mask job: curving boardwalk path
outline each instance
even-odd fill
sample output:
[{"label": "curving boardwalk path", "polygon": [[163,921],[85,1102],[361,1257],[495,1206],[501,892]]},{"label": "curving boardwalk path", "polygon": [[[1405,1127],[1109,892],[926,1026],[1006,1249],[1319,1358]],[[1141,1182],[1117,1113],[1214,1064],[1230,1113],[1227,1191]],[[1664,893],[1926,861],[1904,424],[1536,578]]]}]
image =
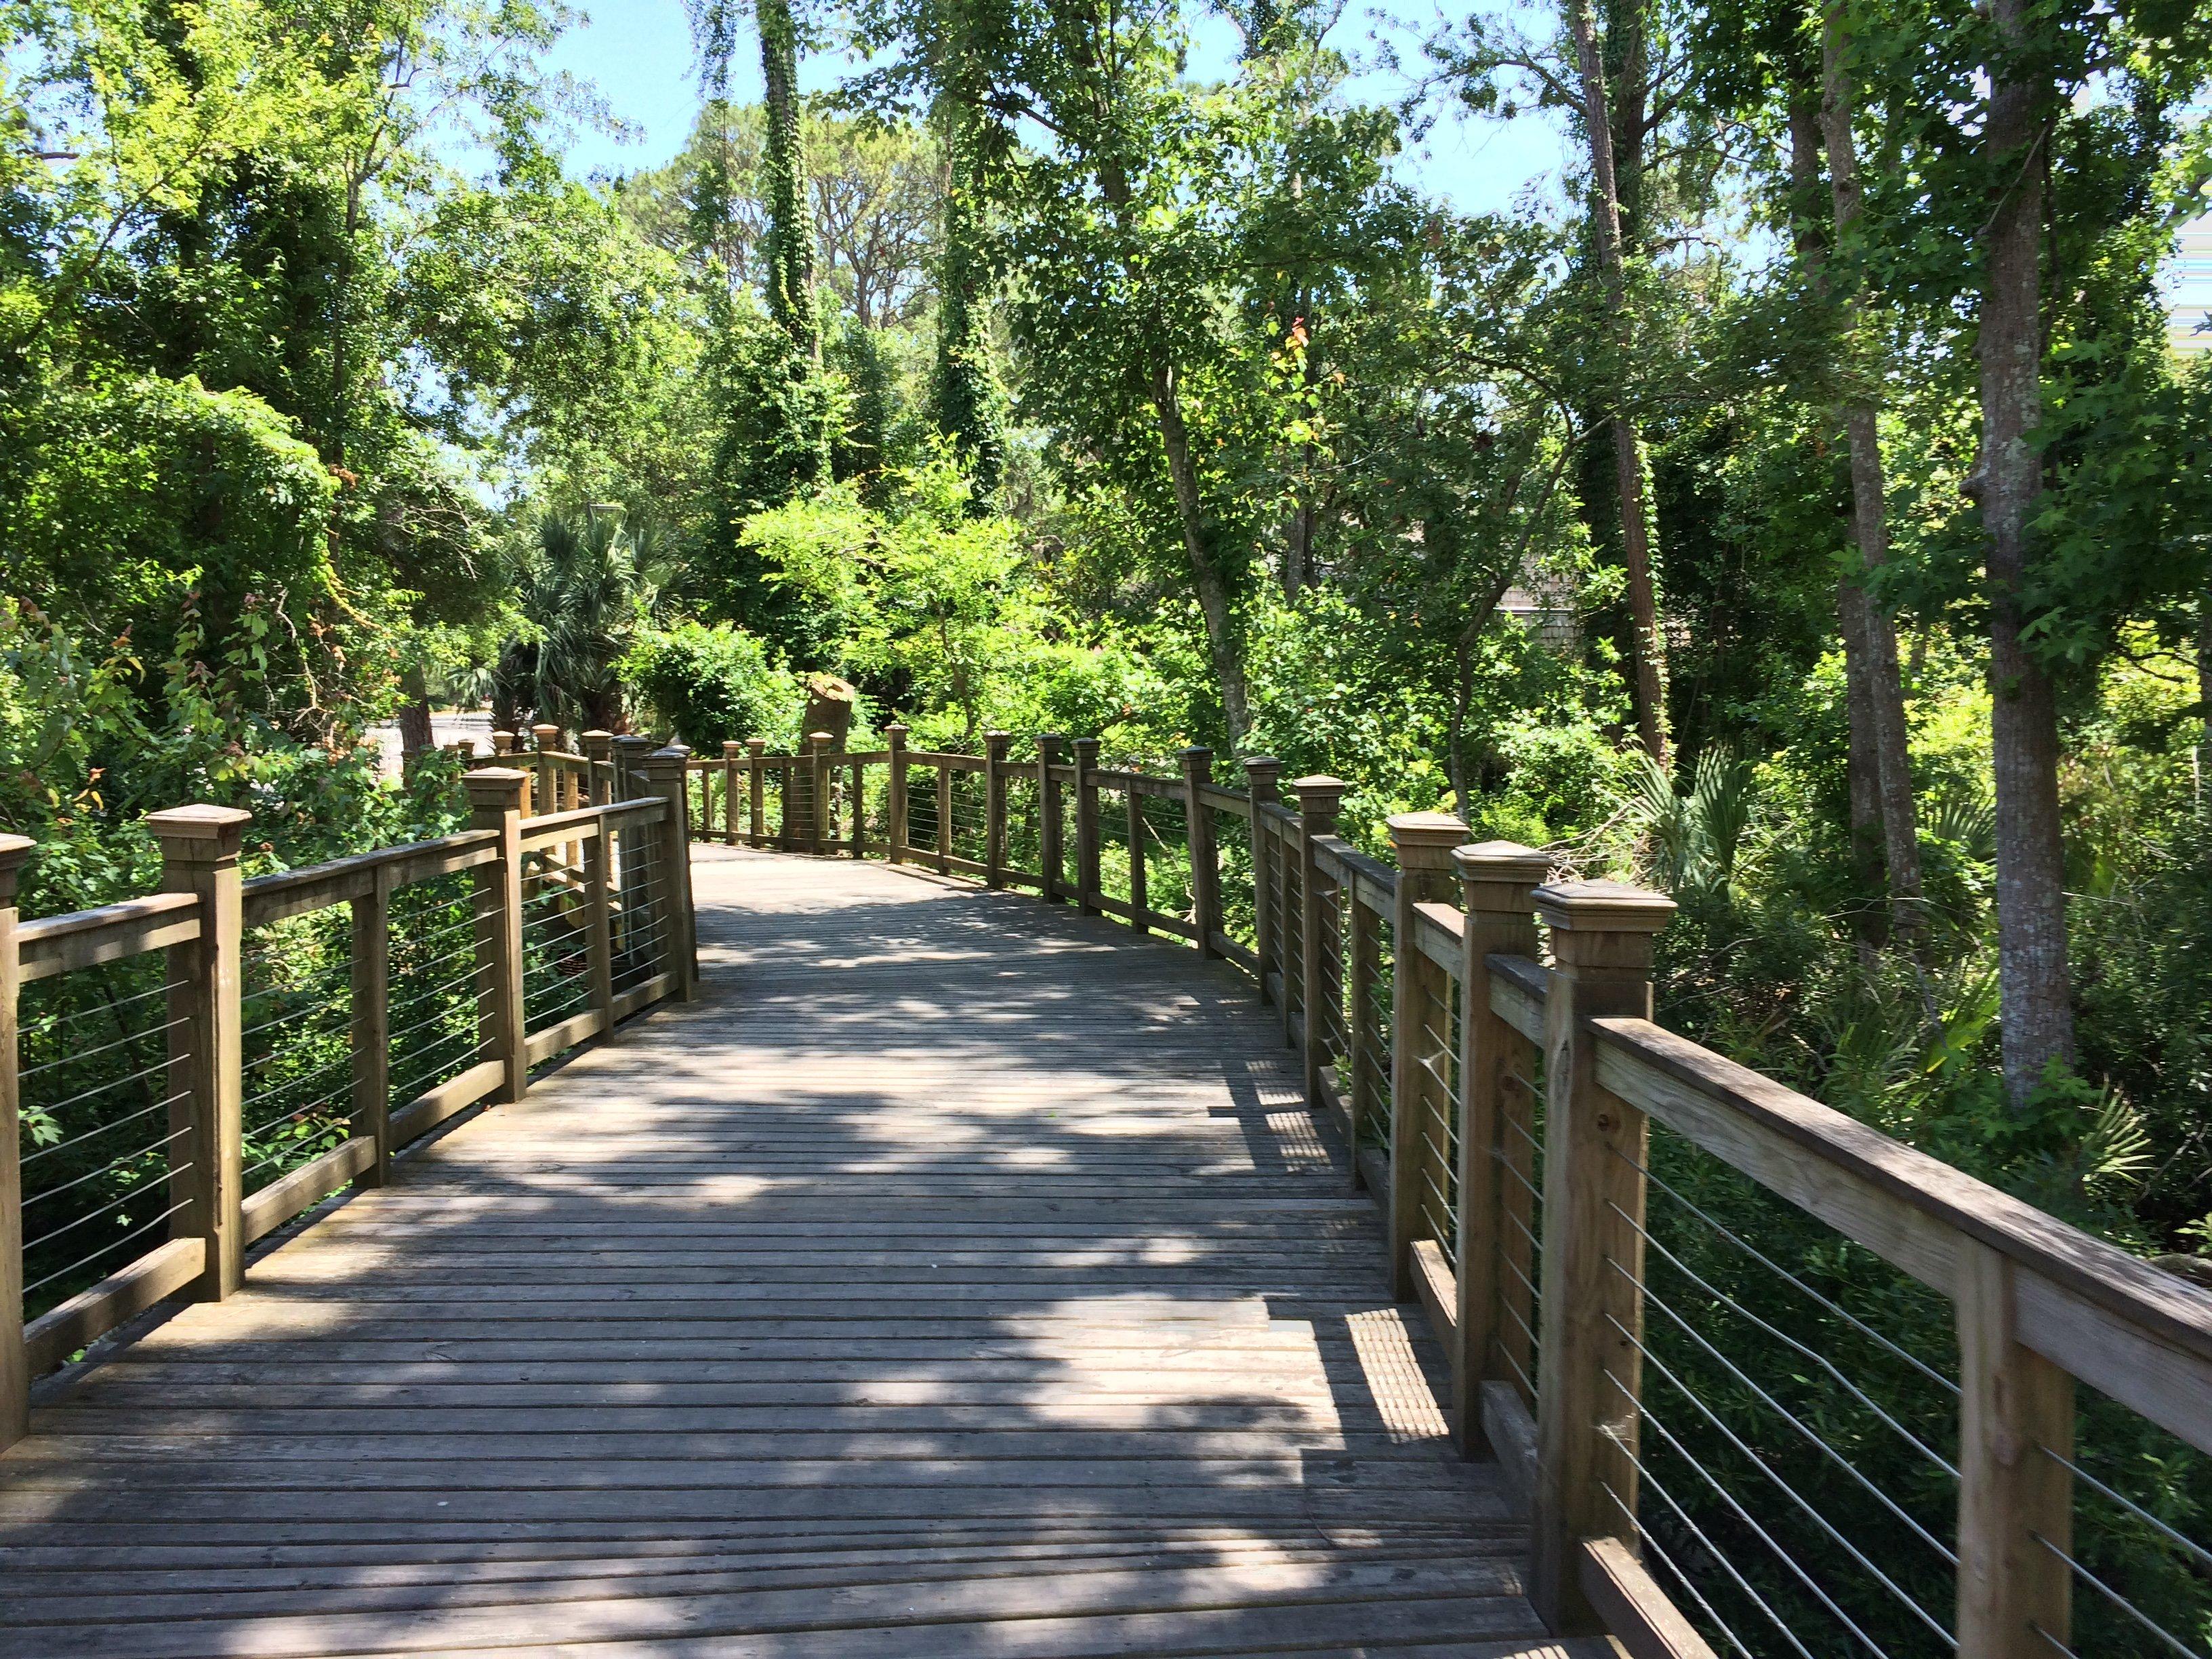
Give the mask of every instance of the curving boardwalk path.
[{"label": "curving boardwalk path", "polygon": [[477,1653],[600,1659],[938,1659],[1385,1653],[1440,1659],[1597,1659],[1607,1645],[1547,1640],[1518,1592],[1519,1539],[1490,1469],[1452,1456],[1429,1375],[1437,1358],[1385,1292],[1375,1215],[1305,1110],[1276,1029],[1226,972],[1112,924],[888,868],[712,849],[698,855],[705,1000],[651,1016],[403,1162],[396,1186],[331,1207],[258,1261],[234,1301],[194,1307],[46,1393],[33,1437],[0,1459],[0,1656],[31,1659]]}]

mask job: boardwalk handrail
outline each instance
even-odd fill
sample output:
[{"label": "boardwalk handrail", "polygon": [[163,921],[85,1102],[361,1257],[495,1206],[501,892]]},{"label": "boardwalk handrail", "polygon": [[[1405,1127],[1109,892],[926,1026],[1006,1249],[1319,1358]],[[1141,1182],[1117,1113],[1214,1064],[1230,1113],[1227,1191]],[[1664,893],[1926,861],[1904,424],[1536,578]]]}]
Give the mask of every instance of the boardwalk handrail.
[{"label": "boardwalk handrail", "polygon": [[[1302,1057],[1309,1099],[1344,1133],[1356,1174],[1386,1211],[1395,1291],[1423,1305],[1451,1361],[1455,1431],[1466,1451],[1492,1450],[1528,1499],[1532,1599],[1558,1634],[1609,1632],[1638,1659],[1703,1659],[1713,1651],[1663,1589],[1638,1513],[1650,1142],[1655,1125],[1931,1290],[1949,1304],[1958,1346],[1956,1468],[1955,1549],[1955,1612],[1942,1639],[1978,1659],[2069,1653],[2074,1593],[2118,1595],[2074,1559],[2075,1382],[2212,1454],[2212,1294],[1653,1023],[1651,940],[1674,908],[1663,897],[1613,883],[1548,884],[1544,854],[1511,843],[1471,844],[1463,822],[1433,813],[1391,819],[1392,864],[1365,855],[1334,834],[1343,783],[1321,776],[1281,785],[1273,760],[1250,759],[1243,790],[1215,784],[1208,750],[1184,750],[1175,771],[1099,766],[1097,741],[1040,735],[1031,758],[994,732],[981,757],[910,750],[896,725],[881,754],[835,755],[819,733],[802,756],[774,756],[758,738],[690,763],[702,778],[694,833],[731,843],[923,863],[1185,941],[1246,971]],[[966,841],[953,780],[981,780],[981,832]],[[1158,903],[1163,862],[1185,872],[1174,908]],[[1113,842],[1121,893],[1102,882],[1102,846]],[[1179,847],[1158,834],[1179,815]]]},{"label": "boardwalk handrail", "polygon": [[[15,897],[33,841],[0,836],[0,1449],[26,1433],[31,1379],[177,1291],[222,1300],[242,1283],[245,1247],[349,1184],[381,1185],[393,1153],[471,1105],[521,1099],[532,1067],[653,1003],[696,994],[696,949],[685,838],[686,750],[631,739],[619,764],[546,754],[532,770],[487,764],[465,774],[473,826],[459,833],[242,880],[240,866],[248,812],[200,805],[155,814],[148,821],[164,849],[163,892],[83,912],[21,921]],[[99,1244],[77,1265],[27,1274],[27,1253],[88,1224],[127,1224],[128,1260]],[[286,1048],[304,1040],[289,1014],[320,1017],[337,1050],[309,1097],[298,1066],[284,1082]],[[288,982],[283,939],[335,941],[327,967],[297,973],[311,992]],[[154,983],[125,994],[72,977],[143,969]],[[65,1199],[78,1213],[27,1236],[26,1212]],[[28,1165],[67,1152],[90,1169],[26,1181]],[[24,1000],[32,987],[40,997],[81,992],[82,1010],[46,1014]],[[138,1222],[139,1195],[166,1194],[169,1207]],[[39,1112],[51,1139],[27,1146],[22,1126]],[[131,1139],[152,1142],[106,1157],[130,1120]],[[395,1060],[423,1059],[413,1076],[395,1073]],[[423,981],[458,962],[465,964],[450,981]],[[267,986],[247,988],[263,962]],[[27,1034],[40,1052],[24,1064]]]}]

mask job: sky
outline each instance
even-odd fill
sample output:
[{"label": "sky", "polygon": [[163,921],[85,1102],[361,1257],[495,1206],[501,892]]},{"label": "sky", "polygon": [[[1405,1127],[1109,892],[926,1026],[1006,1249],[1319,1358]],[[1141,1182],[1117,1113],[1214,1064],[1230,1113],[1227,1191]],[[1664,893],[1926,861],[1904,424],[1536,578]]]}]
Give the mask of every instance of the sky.
[{"label": "sky", "polygon": [[[637,131],[635,142],[623,143],[597,131],[580,134],[570,150],[569,167],[578,177],[623,173],[664,163],[681,149],[701,102],[684,0],[597,0],[585,24],[564,37],[551,55],[551,65],[595,84],[616,116]],[[1563,163],[1562,131],[1548,117],[1524,116],[1510,122],[1439,121],[1421,146],[1400,159],[1404,177],[1467,212],[1502,210],[1526,185],[1556,180]],[[1226,21],[1210,15],[1194,39],[1190,70],[1201,77],[1224,75],[1234,61],[1237,36]],[[1334,44],[1358,59],[1373,57],[1370,18],[1349,7]],[[1372,69],[1355,78],[1350,89],[1355,96],[1382,103],[1403,95],[1404,80],[1394,72]],[[741,100],[757,100],[761,90],[757,46],[749,41],[738,55],[732,94]],[[811,91],[831,87],[845,65],[836,54],[817,56],[802,66],[801,84]],[[1415,59],[1419,31],[1395,27],[1383,31],[1409,62]]]}]

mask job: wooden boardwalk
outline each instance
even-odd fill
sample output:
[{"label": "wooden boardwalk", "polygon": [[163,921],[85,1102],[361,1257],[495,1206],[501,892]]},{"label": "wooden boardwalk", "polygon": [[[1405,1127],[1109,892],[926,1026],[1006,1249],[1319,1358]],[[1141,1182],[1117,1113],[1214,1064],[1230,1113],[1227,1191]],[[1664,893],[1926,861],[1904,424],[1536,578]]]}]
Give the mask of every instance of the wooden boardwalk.
[{"label": "wooden boardwalk", "polygon": [[696,867],[706,999],[656,1013],[401,1163],[397,1183],[326,1211],[256,1264],[240,1296],[198,1305],[46,1391],[29,1438],[0,1458],[0,1656],[35,1659],[457,1653],[902,1659],[1275,1654],[1598,1659],[1606,1644],[1549,1641],[1519,1593],[1522,1539],[1491,1469],[1450,1453],[1428,1338],[1387,1296],[1373,1206],[1347,1194],[1342,1152],[1308,1115],[1277,1028],[1229,972],[1097,919],[883,867],[704,848]]}]

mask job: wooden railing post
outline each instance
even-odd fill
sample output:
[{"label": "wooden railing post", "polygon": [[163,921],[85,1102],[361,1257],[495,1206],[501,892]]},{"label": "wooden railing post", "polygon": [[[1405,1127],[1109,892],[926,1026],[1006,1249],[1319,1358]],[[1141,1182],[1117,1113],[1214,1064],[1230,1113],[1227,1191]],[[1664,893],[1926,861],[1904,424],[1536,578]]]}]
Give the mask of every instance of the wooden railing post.
[{"label": "wooden railing post", "polygon": [[986,732],[986,887],[994,890],[1005,888],[1006,826],[1006,769],[1012,736],[1002,730]]},{"label": "wooden railing post", "polygon": [[35,847],[30,837],[0,834],[0,1451],[27,1434],[29,1371],[24,1338],[22,1192],[20,1164],[19,993],[20,986],[17,894],[21,868]]},{"label": "wooden railing post", "polygon": [[1243,760],[1253,805],[1250,840],[1255,898],[1255,975],[1260,1000],[1263,1004],[1272,1000],[1267,980],[1269,972],[1284,973],[1284,965],[1280,961],[1279,927],[1273,913],[1270,861],[1275,854],[1270,823],[1262,810],[1264,805],[1279,802],[1281,763],[1273,757],[1254,757]]},{"label": "wooden railing post", "polygon": [[600,1014],[602,1033],[612,1030],[614,1024],[613,924],[615,906],[615,874],[613,832],[605,815],[599,819],[599,833],[585,842],[582,854],[587,972],[592,1005]]},{"label": "wooden railing post", "polygon": [[1195,745],[1183,749],[1180,753],[1187,802],[1186,826],[1196,941],[1200,958],[1216,958],[1220,955],[1213,939],[1221,930],[1218,862],[1211,809],[1204,799],[1203,788],[1211,781],[1212,749]]},{"label": "wooden railing post", "polygon": [[1546,1006],[1546,1101],[1536,1473],[1531,1503],[1530,1601],[1555,1634],[1602,1634],[1602,1621],[1585,1599],[1576,1565],[1582,1540],[1619,1537],[1633,1547],[1633,1530],[1623,1515],[1636,1513],[1643,1258],[1648,1126],[1644,1114],[1599,1086],[1589,1020],[1607,1017],[1650,1018],[1652,937],[1677,908],[1665,896],[1613,881],[1542,885],[1531,896],[1549,932],[1554,963]]},{"label": "wooden railing post", "polygon": [[724,793],[724,843],[733,848],[740,843],[738,782],[745,752],[744,744],[735,739],[725,739],[722,744]]},{"label": "wooden railing post", "polygon": [[678,821],[680,837],[685,849],[684,860],[687,871],[689,865],[688,848],[692,825],[696,821],[692,816],[690,784],[694,774],[690,747],[679,740],[672,738],[653,754],[672,753],[683,763],[676,780],[684,813]]},{"label": "wooden railing post", "polygon": [[1088,916],[1102,914],[1092,896],[1102,890],[1098,792],[1096,775],[1100,742],[1097,737],[1078,737],[1071,742],[1076,774],[1077,897],[1079,912]]},{"label": "wooden railing post", "polygon": [[1052,769],[1060,763],[1060,734],[1040,733],[1036,739],[1038,757],[1041,898],[1047,902],[1062,902],[1061,864],[1063,854],[1062,818],[1057,781],[1052,776]]},{"label": "wooden railing post", "polygon": [[1387,1119],[1389,1078],[1386,1061],[1380,1068],[1373,1062],[1384,1059],[1384,1041],[1376,991],[1381,975],[1380,918],[1375,909],[1360,899],[1356,884],[1349,900],[1346,969],[1347,980],[1347,1041],[1352,1057],[1346,1101],[1346,1135],[1351,1158],[1350,1186],[1356,1192],[1367,1184],[1361,1165],[1360,1151],[1368,1121]]},{"label": "wooden railing post", "polygon": [[479,1024],[480,1058],[499,1060],[505,1074],[500,1089],[491,1098],[501,1104],[520,1102],[526,1092],[528,1071],[523,1002],[520,823],[529,799],[530,774],[519,769],[496,767],[475,769],[465,780],[471,804],[472,828],[499,832],[498,855],[495,861],[475,867],[476,951],[480,969]]},{"label": "wooden railing post", "polygon": [[1145,838],[1146,828],[1143,810],[1144,796],[1133,787],[1125,793],[1125,833],[1128,854],[1131,915],[1130,926],[1139,933],[1148,933],[1150,912]]},{"label": "wooden railing post", "polygon": [[952,812],[952,769],[939,763],[937,768],[934,782],[935,849],[937,867],[940,873],[949,873],[953,837]]},{"label": "wooden railing post", "polygon": [[766,841],[765,796],[765,770],[763,761],[768,740],[759,738],[750,738],[745,740],[749,780],[749,843],[757,849]]},{"label": "wooden railing post", "polygon": [[808,733],[808,763],[811,775],[810,798],[809,851],[818,856],[827,853],[835,836],[832,819],[830,746],[834,739],[828,731]]},{"label": "wooden railing post", "polygon": [[199,901],[200,936],[171,949],[169,962],[173,1148],[171,1199],[179,1206],[172,1236],[201,1237],[207,1257],[198,1292],[204,1299],[222,1300],[240,1288],[243,1273],[242,1166],[242,1034],[240,972],[242,884],[240,860],[243,831],[252,815],[240,810],[198,804],[150,814],[145,822],[162,848],[162,891],[192,893]]},{"label": "wooden railing post", "polygon": [[494,757],[510,756],[515,751],[518,744],[518,734],[511,731],[495,730],[491,734]]},{"label": "wooden railing post", "polygon": [[887,861],[895,865],[905,862],[907,854],[909,781],[906,745],[909,728],[896,721],[884,728],[889,753],[889,781],[887,799]]},{"label": "wooden railing post", "polygon": [[1323,775],[1297,779],[1291,784],[1301,817],[1297,855],[1301,875],[1301,963],[1294,965],[1301,978],[1304,1021],[1303,1066],[1306,1098],[1316,1110],[1323,1107],[1322,1075],[1334,1060],[1330,1012],[1342,1008],[1342,981],[1330,971],[1323,939],[1339,930],[1339,895],[1334,883],[1321,873],[1315,848],[1316,837],[1334,834],[1342,796],[1349,787],[1346,781]]},{"label": "wooden railing post", "polygon": [[381,1187],[388,1183],[392,1148],[389,1115],[389,913],[393,879],[392,866],[380,863],[374,872],[370,892],[350,901],[351,1038],[353,1100],[352,1133],[372,1141],[374,1160],[359,1179],[363,1187]]},{"label": "wooden railing post", "polygon": [[1504,1312],[1509,1305],[1532,1330],[1534,1311],[1525,1286],[1504,1265],[1511,1258],[1532,1274],[1534,1261],[1513,1222],[1533,1228],[1534,1217],[1525,1193],[1504,1174],[1508,1160],[1520,1158],[1524,1137],[1534,1134],[1533,1102],[1524,1090],[1508,1082],[1528,1041],[1492,1011],[1488,958],[1494,954],[1536,958],[1540,946],[1532,895],[1548,873],[1547,855],[1515,842],[1491,842],[1454,848],[1464,909],[1461,975],[1459,1209],[1455,1256],[1456,1319],[1450,1359],[1455,1434],[1464,1455],[1483,1451],[1482,1387],[1506,1368],[1492,1364],[1492,1345],[1515,1328]]},{"label": "wooden railing post", "polygon": [[655,748],[651,739],[640,734],[626,733],[614,738],[612,744],[615,764],[614,800],[637,799],[645,793],[641,787],[641,760]]},{"label": "wooden railing post", "polygon": [[1426,1117],[1451,1109],[1431,1068],[1420,1061],[1438,1057],[1426,1051],[1422,1026],[1424,1009],[1433,1000],[1449,1004],[1444,974],[1417,948],[1415,906],[1449,900],[1453,895],[1451,849],[1467,838],[1467,825],[1455,817],[1434,811],[1392,816],[1388,822],[1389,842],[1399,870],[1393,918],[1393,996],[1389,1228],[1391,1284],[1396,1300],[1412,1300],[1416,1291],[1413,1246],[1419,1235],[1420,1199],[1425,1178],[1442,1186],[1446,1175],[1431,1150],[1425,1130]]},{"label": "wooden railing post", "polygon": [[652,752],[643,762],[647,790],[665,802],[659,855],[663,860],[664,947],[666,969],[674,975],[676,999],[687,1002],[696,1000],[697,981],[695,927],[685,819],[686,753],[680,746],[672,745]]},{"label": "wooden railing post", "polygon": [[1955,1297],[1960,1388],[1956,1631],[1959,1653],[1981,1659],[2022,1659],[2069,1650],[2072,1570],[2054,1551],[2073,1554],[2072,1472],[2057,1458],[2074,1458],[2075,1391],[2072,1376],[2017,1340],[2014,1264],[1985,1243],[1962,1238]]},{"label": "wooden railing post", "polygon": [[851,827],[849,845],[852,857],[857,860],[866,857],[866,808],[865,789],[865,763],[856,757],[850,759],[851,778],[851,792],[849,800]]},{"label": "wooden railing post", "polygon": [[[621,831],[619,855],[610,869],[615,887],[617,912],[624,918],[623,947],[626,954],[632,946],[634,921],[642,905],[645,885],[649,877],[649,858],[645,850],[653,832],[634,818]],[[641,784],[641,760],[654,746],[642,735],[625,733],[612,739],[613,770],[610,793],[614,802],[636,799],[645,793]]]},{"label": "wooden railing post", "polygon": [[605,805],[615,798],[611,767],[614,738],[612,732],[594,728],[583,733],[581,741],[587,763],[587,780],[586,798],[588,804],[594,806]]},{"label": "wooden railing post", "polygon": [[540,721],[531,727],[536,753],[530,765],[534,776],[534,805],[531,811],[536,815],[549,815],[560,811],[557,764],[550,757],[559,749],[560,727],[555,724]]}]

